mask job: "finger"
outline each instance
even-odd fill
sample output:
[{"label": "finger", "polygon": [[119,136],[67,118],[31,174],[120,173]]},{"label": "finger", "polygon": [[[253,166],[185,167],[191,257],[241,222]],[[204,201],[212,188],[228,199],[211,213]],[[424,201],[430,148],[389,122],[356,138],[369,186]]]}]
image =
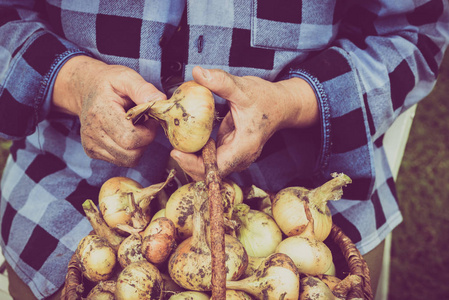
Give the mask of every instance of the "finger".
[{"label": "finger", "polygon": [[89,157],[104,160],[117,165],[122,166],[131,167],[137,164],[145,149],[145,147],[143,147],[132,149],[126,149],[117,144],[113,139],[106,134],[106,132],[100,130],[99,132],[83,131],[82,138],[82,144],[85,150]]},{"label": "finger", "polygon": [[205,179],[205,170],[204,163],[202,157],[194,154],[182,152],[178,150],[173,149],[170,154],[171,156],[178,164],[192,179],[196,181],[200,181]]},{"label": "finger", "polygon": [[120,77],[122,79],[113,83],[113,86],[116,91],[122,95],[129,97],[135,104],[140,104],[159,100],[163,100],[167,99],[165,94],[160,91],[153,85],[144,80],[142,76],[133,70],[131,69],[126,69]]},{"label": "finger", "polygon": [[200,84],[206,87],[214,93],[221,97],[230,101],[233,101],[234,98],[242,96],[241,84],[240,83],[240,78],[232,75],[222,70],[218,69],[205,69],[198,66],[193,68],[192,74],[195,81]]},{"label": "finger", "polygon": [[126,114],[122,107],[118,105],[109,107],[109,115],[99,120],[101,123],[101,128],[103,128],[107,135],[111,137],[114,142],[124,149],[130,150],[143,147],[149,144],[154,140],[158,123],[154,120],[149,120],[143,125],[139,125],[137,126],[133,125],[132,121],[126,119]]}]

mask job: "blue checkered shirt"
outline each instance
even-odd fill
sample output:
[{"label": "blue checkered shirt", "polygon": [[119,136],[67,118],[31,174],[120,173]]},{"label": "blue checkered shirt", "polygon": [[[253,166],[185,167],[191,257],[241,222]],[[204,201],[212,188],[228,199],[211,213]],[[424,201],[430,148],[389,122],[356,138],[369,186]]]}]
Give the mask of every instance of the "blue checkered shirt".
[{"label": "blue checkered shirt", "polygon": [[[183,80],[191,80],[192,67],[218,68],[238,76],[253,75],[272,81],[298,76],[308,81],[315,90],[319,103],[321,124],[309,129],[286,129],[278,132],[268,141],[259,159],[246,170],[229,176],[242,186],[254,185],[273,192],[288,186],[316,187],[329,179],[332,172],[343,172],[354,180],[344,191],[344,199],[330,204],[333,219],[356,244],[362,253],[370,252],[402,219],[395,193],[395,186],[383,146],[383,134],[400,114],[425,97],[433,88],[449,37],[449,14],[446,0],[385,0],[339,1],[335,0],[257,1],[238,0],[94,1],[47,0],[43,1],[0,1],[0,137],[14,140],[1,183],[1,246],[8,262],[39,299],[55,292],[63,283],[68,262],[80,239],[92,230],[80,206],[85,199],[97,199],[100,185],[112,176],[128,176],[145,186],[164,181],[170,146],[162,132],[150,146],[136,168],[123,168],[87,157],[80,142],[79,118],[51,111],[51,91],[58,71],[65,61],[76,55],[88,55],[110,64],[125,65],[137,71],[146,80],[162,90],[170,69],[180,71]],[[187,11],[183,42],[176,50],[169,41],[176,33],[184,11]],[[226,113],[226,100],[216,97],[218,112]]]}]

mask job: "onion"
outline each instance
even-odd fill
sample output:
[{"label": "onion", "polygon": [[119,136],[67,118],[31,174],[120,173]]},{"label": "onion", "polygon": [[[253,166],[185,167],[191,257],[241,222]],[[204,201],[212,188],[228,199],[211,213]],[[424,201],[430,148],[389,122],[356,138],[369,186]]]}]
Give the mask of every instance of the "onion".
[{"label": "onion", "polygon": [[163,208],[159,210],[152,216],[150,223],[157,219],[157,218],[164,217],[165,217],[165,208]]},{"label": "onion", "polygon": [[[193,213],[194,209],[193,200],[198,193],[204,195],[200,197],[207,197],[207,188],[204,181],[199,181],[197,182],[187,183],[176,190],[170,197],[166,205],[165,216],[175,224],[178,240],[183,240],[191,236],[192,236],[193,226]],[[234,205],[236,192],[233,186],[226,182],[222,182],[222,193],[223,197],[224,213],[227,218],[231,218]],[[207,219],[209,216],[203,216]]]},{"label": "onion", "polygon": [[165,217],[160,217],[153,220],[155,221],[150,222],[143,232],[142,231],[142,236],[145,237],[150,235],[159,234],[166,234],[170,236],[175,237],[176,232],[176,228],[173,222],[169,219]]},{"label": "onion", "polygon": [[117,279],[116,292],[116,300],[133,300],[156,299],[161,299],[164,288],[164,281],[158,269],[150,263],[146,261],[139,261],[131,264],[122,270]]},{"label": "onion", "polygon": [[245,202],[249,204],[252,209],[258,210],[263,212],[267,214],[273,218],[272,209],[271,197],[275,196],[261,189],[254,185],[252,185],[244,189],[244,196]]},{"label": "onion", "polygon": [[327,275],[325,274],[321,276],[321,281],[324,282],[332,291],[341,281],[342,280],[333,275]]},{"label": "onion", "polygon": [[278,245],[282,240],[282,233],[275,221],[270,216],[263,212],[257,210],[253,210],[246,204],[241,204],[235,205],[234,212],[234,218],[240,226],[236,230],[237,237],[244,246],[249,256],[260,257],[265,257],[273,253]]},{"label": "onion", "polygon": [[106,240],[96,235],[88,235],[81,240],[76,250],[76,256],[80,264],[83,275],[91,281],[96,282],[107,280],[111,278],[117,261],[115,251]]},{"label": "onion", "polygon": [[105,281],[100,281],[97,285],[93,287],[89,293],[86,298],[86,300],[115,300],[116,282],[113,280],[109,280]]},{"label": "onion", "polygon": [[[179,285],[189,290],[202,291],[211,291],[211,285],[212,270],[211,261],[211,251],[207,242],[206,233],[206,225],[202,216],[208,205],[200,193],[195,195],[194,203],[193,224],[193,235],[182,242],[176,249],[169,259],[168,266],[169,273],[172,279]],[[247,265],[248,257],[243,245],[235,238],[229,235],[225,235],[225,247],[226,259],[225,263],[226,269],[226,280],[234,280],[240,277],[243,273]]]},{"label": "onion", "polygon": [[282,231],[288,236],[298,235],[307,227],[308,220],[305,215],[304,204],[308,203],[313,217],[315,221],[314,230],[316,239],[323,242],[329,234],[332,226],[332,219],[330,211],[326,203],[330,200],[339,200],[342,195],[342,188],[352,182],[350,178],[343,174],[335,174],[331,174],[334,178],[316,189],[310,190],[300,187],[288,187],[278,192],[273,199],[272,206],[272,210],[273,216]]},{"label": "onion", "polygon": [[155,197],[173,178],[176,172],[173,169],[169,174],[165,182],[152,185],[144,188],[137,182],[131,178],[123,177],[113,177],[104,182],[100,190],[99,197],[99,204],[100,210],[105,221],[111,228],[116,228],[118,224],[129,225],[142,230],[148,223],[150,219],[150,203]]},{"label": "onion", "polygon": [[122,242],[117,252],[117,257],[120,264],[123,269],[130,264],[134,262],[140,261],[144,261],[145,258],[142,252],[142,237],[138,234],[131,234]]},{"label": "onion", "polygon": [[159,264],[165,261],[176,247],[176,242],[174,236],[161,233],[157,234],[151,234],[143,238],[142,245],[142,251],[145,258],[150,262],[154,264]]},{"label": "onion", "polygon": [[181,151],[191,153],[196,152],[203,148],[210,136],[212,131],[215,114],[215,107],[213,95],[209,90],[193,81],[188,81],[179,86],[174,92],[172,97],[167,100],[157,101],[138,105],[130,109],[127,113],[126,118],[132,120],[134,124],[145,114],[159,121],[173,147]]},{"label": "onion", "polygon": [[314,220],[306,202],[304,206],[309,223],[304,231],[301,235],[291,236],[280,242],[275,251],[279,253],[283,253],[289,256],[294,262],[299,272],[308,275],[318,275],[323,274],[332,266],[332,254],[329,248],[323,242],[319,241],[314,238]]},{"label": "onion", "polygon": [[248,263],[247,268],[246,268],[244,273],[241,277],[241,279],[251,276],[252,276],[259,267],[262,262],[267,258],[265,257],[260,257],[248,256]]},{"label": "onion", "polygon": [[227,281],[226,284],[227,289],[231,289],[244,291],[259,299],[292,299],[297,300],[299,296],[299,290],[300,284],[298,271],[293,262],[287,255],[280,253],[274,253],[267,257],[260,265],[256,272],[251,276],[238,281]]},{"label": "onion", "polygon": [[251,300],[252,298],[247,293],[242,291],[226,289],[226,300]]},{"label": "onion", "polygon": [[184,291],[171,296],[169,299],[170,300],[209,300],[210,298],[206,293],[195,291]]},{"label": "onion", "polygon": [[187,290],[181,287],[175,282],[173,280],[168,273],[165,272],[165,267],[163,272],[161,269],[163,268],[159,268],[164,284],[163,299],[169,299],[169,297],[173,295]]},{"label": "onion", "polygon": [[123,242],[124,238],[115,231],[108,226],[100,214],[98,209],[91,199],[87,199],[82,205],[84,211],[96,234],[97,235],[107,240],[111,247],[115,250],[117,250],[122,242]]},{"label": "onion", "polygon": [[335,300],[342,299],[336,297],[332,292],[327,285],[317,278],[316,277],[308,276],[301,279],[301,289],[300,296],[299,300],[308,300],[312,299],[317,300]]}]

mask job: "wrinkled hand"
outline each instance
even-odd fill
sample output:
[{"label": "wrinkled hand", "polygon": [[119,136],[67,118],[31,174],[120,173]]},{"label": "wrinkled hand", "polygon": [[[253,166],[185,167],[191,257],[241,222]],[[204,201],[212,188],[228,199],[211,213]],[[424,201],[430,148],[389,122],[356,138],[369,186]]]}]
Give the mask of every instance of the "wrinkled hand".
[{"label": "wrinkled hand", "polygon": [[[294,78],[278,82],[270,82],[257,77],[249,76],[242,77],[234,76],[219,69],[206,70],[196,66],[193,71],[194,80],[228,101],[230,110],[220,125],[217,137],[217,162],[219,171],[222,178],[234,171],[238,172],[247,168],[258,158],[265,144],[272,135],[277,131],[284,128],[299,128],[311,126],[319,120],[317,101],[313,90],[305,80]],[[204,166],[201,156],[181,152],[177,150],[172,150],[171,155],[183,169],[187,173],[195,180],[204,180]]]},{"label": "wrinkled hand", "polygon": [[134,126],[130,120],[126,120],[125,111],[134,105],[152,101],[166,99],[165,95],[159,91],[151,84],[145,81],[137,72],[124,66],[110,65],[86,56],[76,56],[67,61],[61,69],[56,80],[53,95],[53,107],[70,114],[79,115],[81,126],[80,132],[82,144],[88,156],[92,158],[104,160],[120,166],[132,167],[136,165],[147,145],[154,140],[158,124],[152,120],[147,121],[144,125]]}]

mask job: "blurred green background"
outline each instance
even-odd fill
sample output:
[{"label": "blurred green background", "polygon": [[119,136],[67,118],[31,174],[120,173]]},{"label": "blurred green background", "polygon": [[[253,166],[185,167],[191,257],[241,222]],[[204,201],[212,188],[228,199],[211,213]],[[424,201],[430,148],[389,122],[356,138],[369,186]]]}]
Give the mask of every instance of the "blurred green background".
[{"label": "blurred green background", "polygon": [[[404,216],[404,222],[394,230],[392,245],[392,261],[389,299],[393,300],[400,299],[427,299],[449,299],[449,272],[445,269],[449,264],[449,252],[447,248],[449,244],[449,212],[444,208],[449,200],[449,124],[448,120],[449,112],[449,54],[441,66],[439,79],[435,88],[429,96],[419,104],[417,109],[397,181],[397,187],[400,206]],[[0,139],[0,176],[3,169],[10,142]]]}]

